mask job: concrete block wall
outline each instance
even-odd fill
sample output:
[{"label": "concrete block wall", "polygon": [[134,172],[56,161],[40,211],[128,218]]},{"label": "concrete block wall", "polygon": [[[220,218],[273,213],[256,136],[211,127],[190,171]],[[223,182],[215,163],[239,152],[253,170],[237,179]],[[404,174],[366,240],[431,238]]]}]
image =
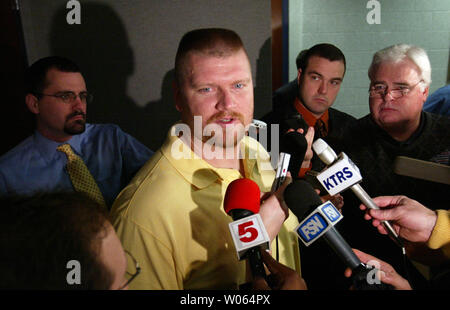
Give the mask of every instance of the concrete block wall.
[{"label": "concrete block wall", "polygon": [[432,67],[432,83],[430,89],[430,93],[448,83],[450,75],[449,61],[450,55],[450,0],[378,0],[380,7],[380,24],[369,24],[365,18],[373,9],[372,5],[367,9],[368,0],[289,0],[289,81],[296,77],[295,59],[299,51],[319,43],[327,42],[334,44],[340,48],[346,56],[347,64],[347,72],[339,94],[334,106],[339,109],[357,117],[361,117],[369,113],[367,92],[369,83],[367,72],[374,52],[387,46],[399,43],[405,43],[417,45],[423,47],[428,53]]}]

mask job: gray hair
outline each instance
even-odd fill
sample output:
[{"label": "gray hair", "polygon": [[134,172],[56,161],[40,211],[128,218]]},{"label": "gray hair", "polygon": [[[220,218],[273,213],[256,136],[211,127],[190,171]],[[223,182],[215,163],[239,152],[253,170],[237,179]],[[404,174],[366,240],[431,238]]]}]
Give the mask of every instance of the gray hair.
[{"label": "gray hair", "polygon": [[369,79],[373,75],[373,71],[380,63],[387,62],[397,63],[403,60],[407,57],[419,68],[421,77],[423,81],[422,86],[422,90],[427,87],[431,84],[431,67],[430,62],[428,56],[426,52],[423,48],[416,46],[405,44],[397,44],[385,48],[375,53],[368,71]]}]

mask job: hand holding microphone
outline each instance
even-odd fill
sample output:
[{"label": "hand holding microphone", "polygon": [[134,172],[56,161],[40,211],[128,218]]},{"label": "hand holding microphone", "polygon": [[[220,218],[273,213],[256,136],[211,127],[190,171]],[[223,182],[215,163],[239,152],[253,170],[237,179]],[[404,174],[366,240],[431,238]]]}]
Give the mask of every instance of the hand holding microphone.
[{"label": "hand holding microphone", "polygon": [[276,261],[270,254],[265,251],[262,251],[262,257],[265,265],[270,273],[267,280],[261,277],[255,277],[252,283],[253,289],[260,290],[307,290],[306,284],[303,278],[300,277],[298,273],[294,270]]},{"label": "hand holding microphone", "polygon": [[[378,273],[374,277],[383,283],[393,286],[394,289],[399,290],[412,290],[412,289],[408,281],[399,275],[391,265],[377,258],[356,249],[352,249],[358,257],[363,263],[368,265],[373,264],[379,269]],[[347,268],[344,273],[345,277],[350,277],[352,274],[351,268]]]},{"label": "hand holding microphone", "polygon": [[309,168],[312,157],[313,157],[312,144],[314,136],[314,128],[307,125],[305,121],[301,117],[301,115],[295,115],[285,120],[282,124],[281,129],[283,133],[281,136],[280,151],[291,155],[291,160],[289,166],[289,170],[295,179],[297,178],[301,168]]},{"label": "hand holding microphone", "polygon": [[[390,220],[400,237],[412,242],[419,242],[423,243],[428,241],[436,224],[437,218],[437,213],[427,208],[418,202],[405,196],[381,196],[373,199],[373,200],[381,209],[377,210],[369,209],[365,216],[367,220],[373,219],[373,225],[378,228],[379,232],[386,235],[388,233],[385,228],[381,225],[382,221]],[[365,210],[368,208],[363,204],[359,206],[361,210]]]},{"label": "hand holding microphone", "polygon": [[382,290],[391,288],[390,286],[378,283],[369,283],[368,276],[376,270],[362,263],[348,244],[334,227],[343,217],[330,201],[323,203],[310,184],[303,180],[296,180],[287,187],[284,194],[286,202],[290,209],[297,217],[300,223],[296,230],[299,239],[307,246],[322,238],[324,239],[333,250],[352,271],[354,285],[356,289]]},{"label": "hand holding microphone", "polygon": [[238,179],[231,182],[227,188],[224,199],[224,206],[225,212],[231,216],[234,221],[228,225],[230,230],[237,253],[238,259],[248,259],[253,276],[258,276],[265,277],[265,273],[261,255],[260,248],[269,249],[270,243],[278,233],[284,221],[287,217],[289,213],[287,206],[283,203],[283,192],[290,180],[289,176],[284,183],[273,193],[269,195],[260,208],[260,191],[258,185],[253,181],[249,179]]},{"label": "hand holding microphone", "polygon": [[[349,188],[351,189],[364,205],[371,209],[380,209],[358,183],[362,181],[362,177],[358,168],[345,153],[341,153],[338,157],[332,148],[322,139],[317,139],[313,144],[313,148],[319,158],[329,167],[316,176],[317,178],[324,188],[328,191],[330,195],[335,195]],[[388,221],[382,221],[382,223],[389,234],[400,247],[404,250],[403,244],[397,233]]]},{"label": "hand holding microphone", "polygon": [[267,230],[271,242],[276,237],[282,226],[284,222],[289,216],[289,210],[284,200],[284,192],[286,188],[292,181],[290,172],[287,172],[286,176],[281,184],[272,192],[264,193],[261,198],[261,204],[259,213]]}]

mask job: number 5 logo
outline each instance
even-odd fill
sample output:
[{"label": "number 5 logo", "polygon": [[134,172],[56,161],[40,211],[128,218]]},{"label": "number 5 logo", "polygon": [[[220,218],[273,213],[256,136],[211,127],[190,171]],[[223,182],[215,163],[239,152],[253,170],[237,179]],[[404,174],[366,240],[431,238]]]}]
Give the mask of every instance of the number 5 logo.
[{"label": "number 5 logo", "polygon": [[237,252],[238,259],[241,260],[244,256],[246,251],[251,248],[256,246],[260,246],[265,249],[269,249],[269,237],[265,229],[264,224],[259,214],[254,214],[245,218],[229,223],[229,227],[232,239]]},{"label": "number 5 logo", "polygon": [[[258,236],[258,231],[257,229],[252,226],[254,226],[254,222],[253,221],[249,221],[247,222],[241,223],[238,227],[238,233],[240,237],[239,241],[246,243],[254,241]],[[249,236],[244,236],[247,235],[250,234]]]}]

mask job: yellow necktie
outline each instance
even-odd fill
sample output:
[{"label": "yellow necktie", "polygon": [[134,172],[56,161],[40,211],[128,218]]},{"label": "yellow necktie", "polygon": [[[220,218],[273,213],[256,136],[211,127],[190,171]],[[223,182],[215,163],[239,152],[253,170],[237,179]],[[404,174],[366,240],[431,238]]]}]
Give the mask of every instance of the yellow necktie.
[{"label": "yellow necktie", "polygon": [[73,152],[72,147],[68,144],[63,144],[59,146],[58,145],[57,150],[62,152],[67,155],[68,161],[66,167],[73,185],[75,191],[80,192],[86,193],[90,197],[96,201],[101,205],[106,207],[106,205],[102,194],[95,180],[89,171],[87,167],[81,158]]}]

